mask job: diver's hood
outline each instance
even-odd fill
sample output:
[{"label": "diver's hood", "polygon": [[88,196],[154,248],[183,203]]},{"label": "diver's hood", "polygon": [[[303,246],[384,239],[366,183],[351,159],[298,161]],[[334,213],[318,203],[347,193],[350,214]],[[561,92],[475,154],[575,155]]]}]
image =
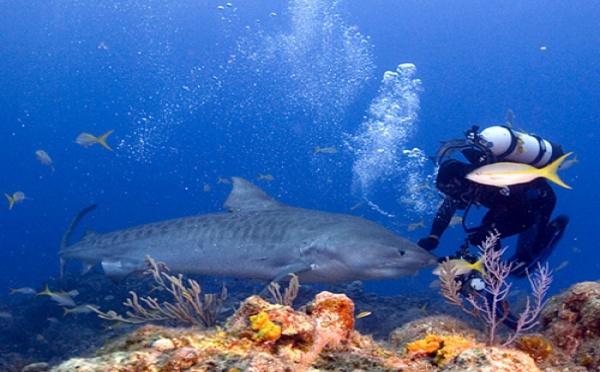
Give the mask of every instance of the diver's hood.
[{"label": "diver's hood", "polygon": [[465,138],[455,139],[442,143],[435,157],[435,163],[439,165],[446,160],[452,158],[453,155],[458,152],[462,153],[472,164],[490,163],[496,160],[495,155],[490,149],[493,144],[478,134],[479,128],[478,126],[474,126],[465,132]]},{"label": "diver's hood", "polygon": [[463,193],[467,192],[471,182],[464,177],[476,167],[472,165],[464,163],[455,159],[449,159],[441,164],[439,168],[436,180],[436,186],[440,191],[449,196],[458,197]]}]

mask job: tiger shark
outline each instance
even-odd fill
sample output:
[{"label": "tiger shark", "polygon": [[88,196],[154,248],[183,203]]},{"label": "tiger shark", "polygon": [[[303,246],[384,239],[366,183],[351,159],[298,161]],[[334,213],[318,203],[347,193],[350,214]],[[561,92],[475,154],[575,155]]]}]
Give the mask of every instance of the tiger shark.
[{"label": "tiger shark", "polygon": [[233,188],[224,205],[228,212],[212,213],[141,225],[103,234],[89,231],[75,245],[69,242],[73,230],[83,216],[96,206],[89,207],[77,215],[63,238],[60,254],[62,276],[67,261],[73,260],[82,261],[86,270],[99,263],[109,278],[118,281],[133,273],[147,270],[146,256],[166,264],[173,272],[204,275],[279,280],[292,273],[296,274],[300,281],[328,283],[361,280],[394,279],[414,274],[419,270],[438,264],[436,257],[416,244],[374,222],[354,216],[293,207],[282,204],[253,184],[241,178],[232,177]]}]

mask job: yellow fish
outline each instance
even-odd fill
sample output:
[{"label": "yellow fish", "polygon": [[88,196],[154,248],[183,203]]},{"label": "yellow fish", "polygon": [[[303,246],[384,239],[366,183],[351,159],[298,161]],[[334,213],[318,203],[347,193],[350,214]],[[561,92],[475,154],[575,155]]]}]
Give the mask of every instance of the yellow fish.
[{"label": "yellow fish", "polygon": [[63,307],[64,312],[63,317],[70,313],[77,314],[85,314],[89,313],[93,311],[92,309],[99,310],[101,306],[95,305],[82,304],[72,308]]},{"label": "yellow fish", "polygon": [[101,135],[102,136],[97,137],[88,133],[82,133],[76,138],[76,143],[83,147],[88,147],[96,143],[101,145],[110,151],[114,151],[107,145],[106,141],[107,137],[114,132],[114,130],[110,130]]},{"label": "yellow fish", "polygon": [[26,197],[24,193],[20,191],[17,191],[11,196],[5,193],[6,194],[4,194],[8,201],[9,205],[9,209],[10,211],[13,207],[15,203],[19,203],[23,201]]},{"label": "yellow fish", "polygon": [[192,300],[192,296],[186,291],[182,291],[181,293],[183,297],[184,297],[189,300]]},{"label": "yellow fish", "polygon": [[[454,274],[459,275],[467,274],[474,270],[486,275],[483,265],[483,260],[481,257],[477,262],[471,263],[463,259],[454,259],[448,260],[456,270]],[[441,264],[434,269],[432,273],[439,276],[441,273],[442,266]]]},{"label": "yellow fish", "polygon": [[274,179],[274,177],[270,174],[261,174],[259,173],[258,181],[259,180],[273,181]]},{"label": "yellow fish", "polygon": [[16,289],[10,288],[10,295],[17,294],[15,293],[24,294],[36,294],[36,290],[32,288],[28,287],[22,287],[24,288],[20,288]]},{"label": "yellow fish", "polygon": [[466,178],[474,182],[481,184],[499,187],[503,187],[530,182],[541,177],[545,178],[567,189],[571,189],[571,187],[565,184],[557,175],[557,171],[562,163],[572,152],[569,152],[545,167],[541,168],[536,168],[527,164],[507,162],[502,162],[486,165],[476,169],[467,175]]},{"label": "yellow fish", "polygon": [[424,222],[424,219],[423,219],[419,222],[411,223],[407,225],[407,231],[410,232],[414,231],[415,230],[420,227],[426,228],[426,226]]},{"label": "yellow fish", "polygon": [[559,170],[564,170],[569,168],[574,165],[574,164],[579,162],[576,153],[573,159],[571,159],[567,160],[562,163],[560,167],[559,165]]},{"label": "yellow fish", "polygon": [[557,272],[565,268],[569,263],[569,261],[563,261],[560,265],[553,270],[555,272]]},{"label": "yellow fish", "polygon": [[351,211],[353,211],[362,206],[364,204],[361,202],[359,202],[357,203],[351,207],[350,208]]},{"label": "yellow fish", "polygon": [[40,149],[35,152],[36,157],[38,161],[42,162],[41,163],[50,167],[52,172],[56,171],[55,170],[52,159],[50,157],[45,151]]},{"label": "yellow fish", "polygon": [[370,311],[364,311],[360,313],[356,316],[356,319],[360,319],[368,316],[372,314]]},{"label": "yellow fish", "polygon": [[338,150],[334,147],[325,147],[323,148],[316,146],[315,145],[315,149],[314,154],[324,153],[329,154],[334,154],[338,153]]},{"label": "yellow fish", "polygon": [[224,178],[220,176],[218,176],[217,180],[217,184],[230,184],[231,182],[228,178]]},{"label": "yellow fish", "polygon": [[37,295],[47,295],[53,300],[59,304],[59,305],[71,307],[75,307],[76,305],[72,298],[70,294],[66,292],[53,292],[49,290],[48,285],[46,285],[45,290],[41,292],[38,292]]}]

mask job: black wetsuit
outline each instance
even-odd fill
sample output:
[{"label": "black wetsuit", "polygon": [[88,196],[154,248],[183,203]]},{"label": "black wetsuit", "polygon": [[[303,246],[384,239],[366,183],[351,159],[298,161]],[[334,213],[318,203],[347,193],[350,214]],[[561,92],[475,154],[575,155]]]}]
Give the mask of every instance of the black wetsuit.
[{"label": "black wetsuit", "polygon": [[501,188],[471,183],[467,191],[458,198],[446,196],[432,224],[431,235],[440,237],[447,228],[453,215],[459,210],[463,210],[470,206],[482,206],[488,209],[479,226],[469,230],[468,240],[470,244],[477,246],[482,244],[491,231],[497,231],[501,238],[509,237],[520,233],[515,259],[526,262],[530,262],[537,258],[540,253],[550,242],[547,236],[547,227],[556,203],[556,195],[546,180],[540,178],[525,184],[514,185],[507,188]]}]

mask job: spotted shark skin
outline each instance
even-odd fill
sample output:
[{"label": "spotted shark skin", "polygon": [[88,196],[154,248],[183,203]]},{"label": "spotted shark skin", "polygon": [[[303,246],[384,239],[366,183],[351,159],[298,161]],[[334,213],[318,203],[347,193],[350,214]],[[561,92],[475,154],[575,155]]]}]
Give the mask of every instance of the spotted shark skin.
[{"label": "spotted shark skin", "polygon": [[81,261],[86,269],[100,263],[106,274],[112,279],[117,281],[133,273],[147,269],[146,255],[165,263],[173,272],[205,275],[278,280],[293,272],[303,281],[324,283],[363,280],[392,279],[414,274],[419,270],[435,265],[437,261],[434,256],[417,245],[374,222],[354,216],[292,207],[282,204],[251,183],[241,178],[233,177],[233,189],[224,205],[228,212],[206,214],[146,224],[103,234],[89,232],[76,244],[68,244],[73,225],[66,234],[59,254],[61,261],[61,274],[67,261]]}]

